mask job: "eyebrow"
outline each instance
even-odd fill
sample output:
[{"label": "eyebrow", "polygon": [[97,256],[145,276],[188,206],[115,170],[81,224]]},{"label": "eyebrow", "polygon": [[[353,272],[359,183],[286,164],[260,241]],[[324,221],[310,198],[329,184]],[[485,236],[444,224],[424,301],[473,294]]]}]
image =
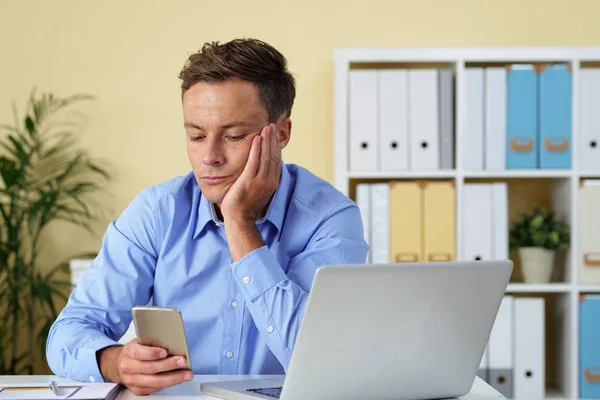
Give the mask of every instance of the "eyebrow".
[{"label": "eyebrow", "polygon": [[[252,123],[241,121],[235,121],[230,123],[223,125],[219,127],[220,130],[224,130],[236,127],[250,127]],[[184,122],[184,127],[188,128],[192,128],[200,130],[203,130],[203,128],[196,124],[192,122]]]}]

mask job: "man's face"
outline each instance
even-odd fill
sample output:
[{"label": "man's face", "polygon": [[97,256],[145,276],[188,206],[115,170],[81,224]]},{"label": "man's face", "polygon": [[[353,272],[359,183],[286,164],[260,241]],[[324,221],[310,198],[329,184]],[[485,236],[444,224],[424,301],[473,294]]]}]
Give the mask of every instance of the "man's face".
[{"label": "man's face", "polygon": [[220,204],[228,190],[240,175],[245,167],[253,138],[260,133],[262,128],[268,124],[268,113],[259,100],[257,87],[251,83],[235,79],[213,83],[199,82],[190,87],[183,96],[183,112],[188,156],[196,179],[205,197],[213,203]]}]

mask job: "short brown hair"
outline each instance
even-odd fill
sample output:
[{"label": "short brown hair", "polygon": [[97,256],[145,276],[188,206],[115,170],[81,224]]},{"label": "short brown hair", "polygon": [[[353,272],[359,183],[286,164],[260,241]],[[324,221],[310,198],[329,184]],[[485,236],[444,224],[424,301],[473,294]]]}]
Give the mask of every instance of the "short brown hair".
[{"label": "short brown hair", "polygon": [[205,43],[200,51],[191,55],[180,73],[182,97],[187,90],[197,82],[218,82],[236,78],[254,83],[258,87],[260,100],[268,112],[270,122],[274,122],[283,115],[290,117],[295,95],[295,84],[293,76],[287,69],[287,61],[281,53],[268,44],[256,39],[235,39],[223,44],[217,42]]}]

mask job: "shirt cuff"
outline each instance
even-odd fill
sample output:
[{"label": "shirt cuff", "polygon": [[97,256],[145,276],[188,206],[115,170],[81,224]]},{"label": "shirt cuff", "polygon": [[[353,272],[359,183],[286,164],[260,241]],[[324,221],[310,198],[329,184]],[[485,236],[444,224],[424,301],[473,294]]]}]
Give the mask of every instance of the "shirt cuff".
[{"label": "shirt cuff", "polygon": [[287,276],[268,247],[265,245],[251,252],[236,262],[231,265],[232,271],[244,296],[247,301],[252,301],[261,294],[283,281],[287,279]]},{"label": "shirt cuff", "polygon": [[79,369],[73,368],[68,378],[84,382],[106,382],[100,372],[97,357],[97,352],[100,350],[113,345],[121,345],[121,344],[105,336],[100,336],[87,342],[77,350],[77,366],[84,366],[84,368]]}]

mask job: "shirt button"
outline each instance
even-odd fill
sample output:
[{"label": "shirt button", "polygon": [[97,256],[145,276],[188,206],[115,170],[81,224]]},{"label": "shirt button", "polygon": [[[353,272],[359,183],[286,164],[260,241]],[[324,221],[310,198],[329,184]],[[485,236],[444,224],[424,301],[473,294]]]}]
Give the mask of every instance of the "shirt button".
[{"label": "shirt button", "polygon": [[231,305],[233,308],[237,308],[239,305],[237,301],[233,301],[231,304]]},{"label": "shirt button", "polygon": [[268,326],[267,331],[270,333],[272,333],[274,329],[273,326]]},{"label": "shirt button", "polygon": [[250,283],[250,278],[248,276],[244,276],[246,277],[243,277],[243,282],[247,284]]},{"label": "shirt button", "polygon": [[233,352],[229,351],[226,353],[227,358],[232,358],[233,356]]},{"label": "shirt button", "polygon": [[92,382],[95,382],[95,378],[93,376],[89,376],[89,380]]}]

